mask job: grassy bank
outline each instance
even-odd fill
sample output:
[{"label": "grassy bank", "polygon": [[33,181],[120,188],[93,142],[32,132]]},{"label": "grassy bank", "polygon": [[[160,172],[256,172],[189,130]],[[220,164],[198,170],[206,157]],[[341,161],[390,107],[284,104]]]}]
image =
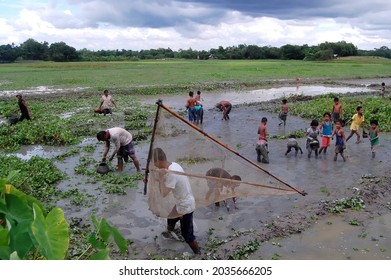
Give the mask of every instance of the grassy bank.
[{"label": "grassy bank", "polygon": [[107,87],[118,92],[152,94],[163,92],[177,92],[192,88],[201,88],[205,90],[214,90],[225,87],[260,86],[275,82],[276,79],[287,79],[293,82],[296,77],[301,77],[304,82],[306,78],[333,80],[333,79],[382,77],[391,72],[391,60],[379,58],[360,57],[342,58],[327,62],[264,60],[164,60],[121,62],[86,62],[64,63],[45,62],[27,63],[0,64],[0,91],[9,90],[23,90],[42,86],[58,88],[88,88],[88,91],[101,91]]}]

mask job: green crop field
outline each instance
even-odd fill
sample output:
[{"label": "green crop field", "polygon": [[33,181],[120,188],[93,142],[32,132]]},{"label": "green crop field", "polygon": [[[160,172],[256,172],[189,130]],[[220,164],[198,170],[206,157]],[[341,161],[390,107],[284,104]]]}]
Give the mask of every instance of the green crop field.
[{"label": "green crop field", "polygon": [[152,60],[125,62],[85,62],[65,63],[43,62],[0,64],[0,91],[27,89],[42,86],[58,88],[87,88],[91,91],[100,91],[106,88],[114,89],[118,92],[124,91],[137,93],[152,94],[163,88],[167,92],[173,92],[194,86],[202,86],[204,90],[211,90],[218,89],[224,83],[237,84],[242,84],[246,86],[259,86],[276,79],[296,79],[294,77],[322,79],[365,78],[385,77],[391,73],[391,60],[381,58],[365,57],[354,57],[350,58],[342,58],[327,62],[280,60]]}]

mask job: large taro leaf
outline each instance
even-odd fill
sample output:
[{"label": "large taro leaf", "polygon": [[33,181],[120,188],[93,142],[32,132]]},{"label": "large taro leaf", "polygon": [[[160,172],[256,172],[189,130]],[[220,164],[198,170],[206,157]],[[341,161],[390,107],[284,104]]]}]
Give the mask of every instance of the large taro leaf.
[{"label": "large taro leaf", "polygon": [[9,246],[9,234],[8,229],[4,228],[1,225],[0,227],[0,260],[8,260],[10,257],[11,250]]},{"label": "large taro leaf", "polygon": [[13,195],[18,197],[26,201],[28,205],[32,206],[33,203],[35,203],[39,205],[43,210],[44,208],[41,202],[32,196],[28,195],[21,191],[20,191],[10,184],[7,184],[8,180],[7,182],[8,179],[0,179],[0,194],[2,194],[6,196],[9,195]]},{"label": "large taro leaf", "polygon": [[63,211],[59,208],[55,208],[50,211],[46,218],[44,216],[41,210],[38,205],[34,204],[33,206],[34,214],[34,220],[32,224],[32,233],[34,237],[40,252],[46,259],[53,260],[58,260],[65,259],[69,244],[69,234],[68,225],[65,219]]},{"label": "large taro leaf", "polygon": [[[29,233],[30,232],[31,224],[32,220],[27,220],[29,221],[23,221],[19,223],[15,223],[11,226],[10,227],[10,246],[12,250],[12,251],[16,251],[19,258],[22,259],[26,259],[26,258],[33,247],[34,246],[33,242]],[[13,223],[9,223],[10,225]]]},{"label": "large taro leaf", "polygon": [[117,228],[113,227],[112,228],[112,235],[116,244],[122,253],[126,252],[128,246],[128,242],[121,234]]},{"label": "large taro leaf", "polygon": [[16,222],[20,222],[28,220],[31,220],[33,216],[32,215],[31,208],[28,204],[26,198],[22,196],[20,197],[16,195],[10,194],[6,194],[5,197],[4,204],[0,202],[0,213],[4,214],[7,220],[12,220]]},{"label": "large taro leaf", "polygon": [[90,260],[110,260],[109,253],[109,249],[107,248],[103,249],[101,249],[97,250],[97,253],[96,253],[90,257]]},{"label": "large taro leaf", "polygon": [[123,237],[117,228],[110,225],[104,217],[99,224],[95,216],[92,217],[92,218],[94,226],[96,227],[102,240],[107,243],[109,242],[110,236],[112,236],[116,244],[122,253],[124,253],[127,249],[128,244],[127,240]]}]

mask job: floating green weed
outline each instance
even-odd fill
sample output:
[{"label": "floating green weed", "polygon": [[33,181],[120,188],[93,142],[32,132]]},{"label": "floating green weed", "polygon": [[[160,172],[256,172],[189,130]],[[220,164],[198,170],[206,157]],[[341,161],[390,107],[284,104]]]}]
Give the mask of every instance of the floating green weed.
[{"label": "floating green weed", "polygon": [[326,196],[330,196],[330,191],[326,188],[328,187],[323,186],[325,187],[321,187],[321,192],[325,194]]},{"label": "floating green weed", "polygon": [[60,161],[61,161],[68,157],[74,156],[80,154],[80,148],[76,147],[74,147],[65,152],[55,157],[55,159],[59,160]]},{"label": "floating green weed", "polygon": [[259,249],[260,245],[260,242],[256,239],[254,240],[249,241],[240,247],[235,250],[229,257],[229,259],[240,260],[244,259],[248,259],[248,258],[250,254],[255,252]]},{"label": "floating green weed", "polygon": [[[67,98],[53,96],[49,98],[32,97],[27,101],[32,113],[32,121],[27,121],[19,122],[14,125],[9,125],[6,123],[0,124],[0,151],[8,152],[15,151],[22,145],[29,145],[42,144],[56,146],[70,145],[78,143],[85,137],[95,137],[96,133],[100,130],[115,126],[121,123],[135,134],[141,133],[135,136],[135,140],[145,140],[151,132],[150,124],[147,121],[148,117],[152,115],[154,107],[145,105],[140,107],[140,103],[131,97],[121,95],[115,96],[115,100],[119,104],[112,115],[105,116],[94,113],[92,109],[99,104],[100,93],[94,99],[90,96],[81,94],[76,98],[72,98],[72,94]],[[15,100],[0,100],[0,105],[1,109],[0,114],[6,117],[10,116],[15,109],[18,109]],[[121,111],[122,107],[132,111],[132,116],[125,116]]]},{"label": "floating green weed", "polygon": [[331,213],[340,213],[344,211],[347,209],[360,210],[365,209],[365,204],[361,197],[352,197],[350,198],[344,198],[332,201],[322,201],[322,202],[324,206],[325,210]]},{"label": "floating green weed", "polygon": [[92,203],[97,199],[93,196],[88,194],[84,194],[79,191],[79,189],[75,188],[73,188],[65,192],[60,196],[63,198],[69,198],[72,205],[79,206],[87,207],[92,205]]},{"label": "floating green weed", "polygon": [[351,220],[350,219],[349,224],[355,226],[359,226],[362,224],[360,222],[355,219]]},{"label": "floating green weed", "polygon": [[271,259],[274,260],[279,260],[281,257],[282,256],[277,253],[274,253]]},{"label": "floating green weed", "polygon": [[181,158],[177,159],[178,162],[183,163],[189,165],[194,165],[194,164],[206,162],[210,160],[210,159],[202,157],[197,157],[188,156]]},{"label": "floating green weed", "polygon": [[44,202],[49,203],[53,202],[54,197],[58,192],[55,187],[59,181],[65,178],[65,174],[54,165],[53,160],[37,157],[33,157],[28,160],[23,160],[15,156],[0,156],[0,177],[5,177],[12,171],[19,171],[10,181],[12,185],[29,195],[31,195]]}]

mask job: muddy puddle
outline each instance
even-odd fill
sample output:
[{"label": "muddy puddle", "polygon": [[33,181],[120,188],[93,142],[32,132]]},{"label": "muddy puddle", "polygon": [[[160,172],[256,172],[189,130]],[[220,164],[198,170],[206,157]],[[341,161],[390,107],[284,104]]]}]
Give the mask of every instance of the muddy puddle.
[{"label": "muddy puddle", "polygon": [[14,97],[18,94],[25,95],[42,95],[58,93],[68,93],[73,92],[75,93],[88,89],[88,87],[65,88],[59,88],[44,86],[38,86],[40,87],[35,87],[30,89],[22,90],[8,90],[0,91],[0,97]]},{"label": "muddy puddle", "polygon": [[[294,213],[306,212],[308,208],[324,199],[338,199],[347,196],[353,187],[360,187],[359,182],[362,174],[372,174],[379,177],[389,172],[389,159],[391,155],[391,134],[385,132],[381,137],[381,144],[375,159],[371,159],[371,155],[369,141],[356,144],[352,141],[347,144],[348,162],[333,161],[331,150],[324,157],[307,159],[306,154],[285,157],[286,141],[274,139],[269,141],[270,164],[261,166],[294,186],[307,192],[308,196],[292,195],[237,198],[238,210],[229,210],[213,205],[194,211],[195,234],[201,246],[205,245],[210,237],[208,233],[212,230],[215,237],[221,239],[228,238],[235,231],[247,231],[265,228],[273,219]],[[126,195],[106,194],[102,189],[101,182],[92,182],[85,176],[75,174],[74,168],[79,162],[81,156],[93,157],[98,163],[103,152],[104,144],[99,142],[99,145],[94,137],[85,139],[81,145],[93,145],[93,151],[84,151],[56,162],[57,166],[67,174],[68,179],[60,183],[58,188],[64,191],[74,188],[95,198],[88,207],[74,207],[65,200],[59,200],[58,206],[64,209],[67,219],[78,217],[87,222],[91,214],[107,218],[109,222],[118,227],[123,235],[135,242],[129,254],[129,259],[148,259],[159,255],[168,258],[181,258],[182,254],[192,252],[187,244],[177,241],[164,239],[160,233],[165,230],[166,221],[156,217],[148,210],[147,196],[143,195],[144,184],[140,181],[137,188],[127,189]],[[354,227],[337,215],[335,217],[317,221],[316,225],[295,236],[263,243],[258,253],[254,254],[253,258],[270,259],[276,257],[283,259],[389,259],[391,255],[390,228],[390,215],[385,215],[364,221],[365,227]],[[285,127],[278,126],[279,121],[276,114],[261,111],[254,105],[233,107],[229,121],[221,121],[221,113],[213,109],[213,105],[222,99],[230,100],[235,104],[251,103],[268,100],[295,93],[310,95],[329,93],[368,92],[366,87],[343,87],[301,86],[300,88],[290,87],[253,91],[204,94],[205,113],[202,129],[231,147],[235,147],[240,154],[256,162],[255,144],[257,139],[257,130],[262,117],[268,117],[268,130],[271,135],[289,135],[292,131],[309,128],[309,121],[293,116],[289,116]],[[52,158],[72,148],[53,148],[37,146],[24,148],[16,154],[21,157],[27,159],[33,155]],[[149,142],[136,143],[136,152],[142,166],[146,165],[149,146]],[[164,104],[175,109],[182,108],[186,97],[170,96],[162,96]],[[135,169],[132,164],[125,164],[124,173],[135,174]],[[140,98],[142,102],[153,104],[159,96]],[[305,140],[300,138],[300,144],[305,153]],[[367,238],[358,237],[363,230],[367,232]],[[246,172],[242,169],[238,174]]]},{"label": "muddy puddle", "polygon": [[[284,87],[279,87],[246,91],[229,91],[211,94],[207,93],[201,93],[201,96],[206,109],[211,108],[218,102],[222,100],[228,100],[234,105],[267,101],[284,97],[291,95],[296,95],[313,96],[331,93],[339,94],[371,92],[376,90],[366,87],[365,85],[359,86],[328,87],[321,85],[302,85],[304,86]],[[183,97],[162,95],[159,95],[140,99],[147,104],[154,104],[158,99],[162,99],[165,104],[171,108],[180,109],[184,107],[188,93],[184,93]]]}]

